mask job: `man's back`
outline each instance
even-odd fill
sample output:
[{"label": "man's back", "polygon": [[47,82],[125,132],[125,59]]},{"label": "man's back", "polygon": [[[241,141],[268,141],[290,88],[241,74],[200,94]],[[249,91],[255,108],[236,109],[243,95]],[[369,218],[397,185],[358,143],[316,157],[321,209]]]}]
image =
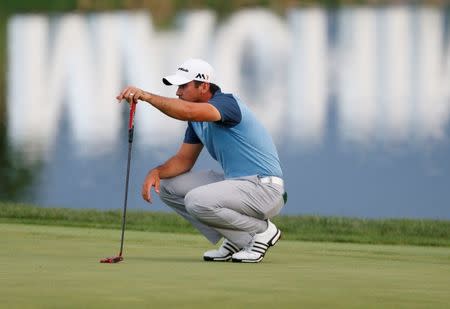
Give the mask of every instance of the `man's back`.
[{"label": "man's back", "polygon": [[[225,178],[231,178],[255,175],[264,176],[273,176],[282,177],[282,173],[278,156],[275,146],[270,135],[250,109],[237,98],[230,94],[225,94],[219,91],[212,98],[209,102],[217,108],[221,114],[222,118],[220,122],[190,122],[189,126],[195,133],[199,140],[207,149],[212,157],[219,162],[224,170]],[[195,136],[191,142],[195,143]]]}]

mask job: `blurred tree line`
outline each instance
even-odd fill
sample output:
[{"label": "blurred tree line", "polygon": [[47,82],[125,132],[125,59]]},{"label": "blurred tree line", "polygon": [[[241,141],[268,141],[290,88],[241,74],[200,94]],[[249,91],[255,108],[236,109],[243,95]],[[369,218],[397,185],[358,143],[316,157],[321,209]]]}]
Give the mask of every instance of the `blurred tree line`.
[{"label": "blurred tree line", "polygon": [[81,11],[126,10],[131,9],[148,9],[151,13],[157,25],[167,25],[170,21],[179,11],[193,9],[207,8],[216,11],[219,17],[223,17],[239,9],[256,6],[268,8],[276,12],[283,13],[288,9],[294,7],[320,6],[327,7],[337,7],[343,5],[378,5],[405,4],[418,4],[441,5],[448,4],[449,0],[163,0],[65,0],[3,0],[0,4],[0,9],[9,13],[18,12],[32,12],[43,11],[47,12],[68,11],[76,10]]}]

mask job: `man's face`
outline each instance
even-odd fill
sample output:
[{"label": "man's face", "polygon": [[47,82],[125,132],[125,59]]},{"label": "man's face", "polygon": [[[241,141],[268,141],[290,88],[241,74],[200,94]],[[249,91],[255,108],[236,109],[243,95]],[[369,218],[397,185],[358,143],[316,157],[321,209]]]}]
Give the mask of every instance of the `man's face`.
[{"label": "man's face", "polygon": [[196,102],[200,101],[200,97],[201,93],[200,87],[196,87],[194,81],[190,81],[192,82],[178,86],[178,88],[176,94],[179,98],[188,101],[192,102]]}]

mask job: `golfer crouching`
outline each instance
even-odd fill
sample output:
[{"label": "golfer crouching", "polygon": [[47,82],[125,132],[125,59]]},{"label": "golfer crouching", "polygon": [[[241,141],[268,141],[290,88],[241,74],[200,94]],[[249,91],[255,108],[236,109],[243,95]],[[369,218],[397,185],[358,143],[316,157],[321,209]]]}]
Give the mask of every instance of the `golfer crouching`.
[{"label": "golfer crouching", "polygon": [[[220,239],[224,239],[219,248],[205,252],[203,256],[205,261],[261,262],[270,246],[274,246],[280,238],[282,232],[269,220],[279,213],[284,204],[284,188],[280,164],[276,148],[269,134],[246,105],[237,97],[232,94],[222,93],[220,88],[214,83],[214,69],[206,62],[199,59],[189,59],[179,66],[175,73],[162,79],[164,85],[174,85],[178,87],[176,94],[180,99],[159,96],[131,86],[126,88],[118,95],[116,99],[136,103],[140,100],[147,102],[168,116],[187,122],[184,140],[177,153],[163,164],[154,168],[147,173],[142,189],[142,195],[145,201],[152,203],[151,191],[152,186],[164,202],[198,229],[211,243],[216,244]],[[223,172],[207,171],[191,171],[204,146],[210,155],[221,164]]]}]

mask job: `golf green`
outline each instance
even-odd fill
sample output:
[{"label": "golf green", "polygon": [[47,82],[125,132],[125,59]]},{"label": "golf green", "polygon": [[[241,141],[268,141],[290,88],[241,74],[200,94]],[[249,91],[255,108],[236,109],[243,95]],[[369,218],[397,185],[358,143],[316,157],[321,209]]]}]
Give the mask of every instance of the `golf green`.
[{"label": "golf green", "polygon": [[270,250],[261,264],[220,263],[202,262],[202,252],[213,247],[206,240],[196,235],[126,231],[125,236],[125,260],[117,264],[100,264],[98,259],[117,254],[120,243],[120,230],[56,227],[15,224],[0,224],[0,285],[0,307],[11,308],[139,308],[360,308],[448,308],[450,301],[450,247],[422,247],[303,242],[282,240]]}]

